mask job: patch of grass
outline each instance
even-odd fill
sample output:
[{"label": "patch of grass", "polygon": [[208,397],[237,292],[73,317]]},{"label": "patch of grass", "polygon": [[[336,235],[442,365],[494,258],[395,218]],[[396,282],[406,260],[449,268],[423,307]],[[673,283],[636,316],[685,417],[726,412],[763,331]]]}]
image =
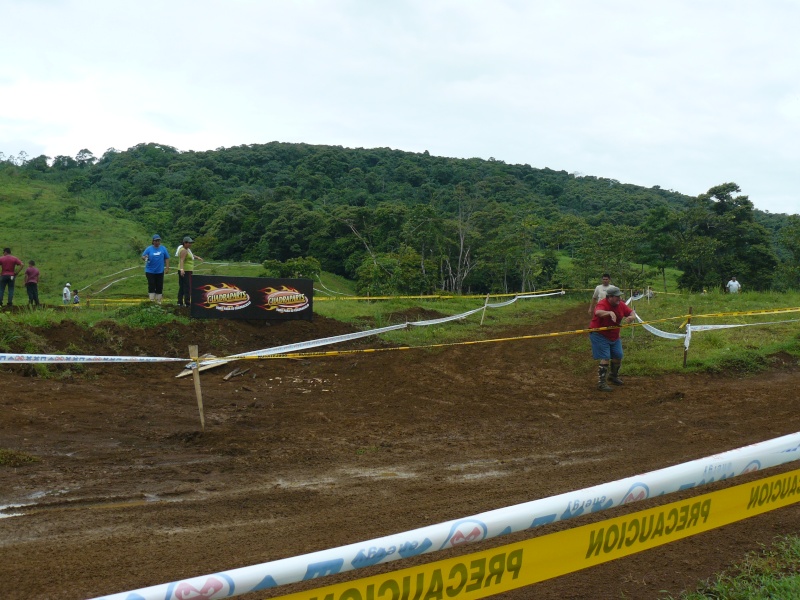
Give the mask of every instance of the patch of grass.
[{"label": "patch of grass", "polygon": [[[707,294],[667,295],[658,293],[650,302],[640,301],[634,304],[639,316],[646,321],[669,320],[652,323],[655,328],[672,333],[685,333],[684,325],[691,309],[692,325],[719,324],[748,324],[744,327],[694,332],[688,353],[686,371],[713,372],[753,373],[768,367],[771,355],[782,351],[800,358],[800,312],[754,315],[737,315],[717,316],[721,313],[735,313],[800,307],[800,293],[748,293],[733,295],[712,292]],[[633,333],[628,330],[621,332],[626,355],[624,368],[628,373],[650,375],[683,370],[683,347],[680,341],[658,338],[637,327]]]},{"label": "patch of grass", "polygon": [[800,536],[787,536],[776,540],[772,547],[748,554],[742,563],[734,566],[720,574],[713,580],[703,582],[697,590],[680,596],[680,600],[758,600],[800,598]]},{"label": "patch of grass", "polygon": [[156,304],[141,304],[118,310],[118,314],[119,322],[130,327],[137,328],[151,328],[166,323],[176,322],[185,323],[189,322],[186,318],[177,315]]},{"label": "patch of grass", "polygon": [[21,467],[39,461],[40,458],[18,451],[0,448],[0,466],[5,466],[15,468]]}]

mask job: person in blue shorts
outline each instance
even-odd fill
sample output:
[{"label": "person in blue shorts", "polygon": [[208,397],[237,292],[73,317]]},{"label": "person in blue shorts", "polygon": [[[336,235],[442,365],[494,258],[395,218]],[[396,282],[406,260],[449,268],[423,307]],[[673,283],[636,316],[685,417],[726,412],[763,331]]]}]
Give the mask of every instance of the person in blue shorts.
[{"label": "person in blue shorts", "polygon": [[619,326],[623,323],[629,323],[635,320],[634,311],[621,300],[622,294],[619,288],[615,286],[609,286],[605,297],[597,303],[590,325],[591,329],[610,327],[611,329],[600,331],[591,331],[590,336],[593,358],[600,361],[598,373],[598,390],[608,392],[613,390],[608,384],[607,380],[616,385],[622,385],[623,381],[618,377],[623,355]]},{"label": "person in blue shorts", "polygon": [[152,244],[145,249],[141,256],[145,264],[145,273],[147,278],[149,299],[161,305],[163,295],[163,283],[165,274],[169,272],[169,254],[166,248],[162,247],[160,235],[156,234],[152,236]]}]

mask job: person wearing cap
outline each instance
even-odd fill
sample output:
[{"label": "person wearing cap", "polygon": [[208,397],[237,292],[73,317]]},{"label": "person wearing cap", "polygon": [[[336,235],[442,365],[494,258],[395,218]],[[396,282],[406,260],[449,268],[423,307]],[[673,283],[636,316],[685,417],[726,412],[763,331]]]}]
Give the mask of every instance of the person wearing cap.
[{"label": "person wearing cap", "polygon": [[62,291],[62,303],[65,305],[69,305],[71,302],[71,285],[68,281]]},{"label": "person wearing cap", "polygon": [[595,307],[599,301],[605,298],[607,291],[612,284],[610,274],[604,273],[601,278],[601,284],[596,287],[593,294],[588,312],[591,318],[593,316]]},{"label": "person wearing cap", "polygon": [[161,244],[161,237],[156,233],[152,238],[152,244],[145,249],[141,256],[145,264],[145,273],[147,277],[149,300],[161,304],[163,296],[163,283],[165,274],[169,272],[169,253]]},{"label": "person wearing cap", "polygon": [[194,260],[202,261],[203,259],[199,256],[192,253],[191,246],[194,240],[189,236],[185,236],[181,245],[176,252],[179,259],[179,264],[178,279],[179,283],[178,300],[178,306],[190,306],[191,302],[191,280],[194,267]]},{"label": "person wearing cap", "polygon": [[593,358],[600,361],[598,372],[598,390],[607,392],[612,390],[607,381],[617,385],[622,385],[623,381],[618,377],[623,355],[619,326],[623,323],[629,323],[635,320],[634,311],[622,301],[622,293],[618,287],[609,285],[605,297],[597,303],[590,325],[590,329],[609,328],[602,331],[591,331],[590,336]]},{"label": "person wearing cap", "polygon": [[5,290],[8,289],[7,307],[13,306],[14,289],[15,283],[15,278],[21,271],[24,265],[21,260],[11,254],[10,248],[4,248],[2,256],[0,256],[0,305],[2,305],[3,298],[5,294]]}]

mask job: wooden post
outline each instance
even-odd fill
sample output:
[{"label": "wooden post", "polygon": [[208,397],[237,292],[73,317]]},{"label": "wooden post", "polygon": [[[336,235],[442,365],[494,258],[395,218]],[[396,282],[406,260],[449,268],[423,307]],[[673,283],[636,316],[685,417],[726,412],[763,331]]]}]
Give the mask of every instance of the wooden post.
[{"label": "wooden post", "polygon": [[481,326],[483,325],[486,312],[486,309],[488,304],[489,294],[487,293],[484,306],[483,309],[482,316],[480,324]]},{"label": "wooden post", "polygon": [[193,376],[195,389],[196,393],[202,431],[204,431],[204,413],[200,381],[199,368],[199,360],[198,345],[190,345],[189,348],[190,359],[194,362]]},{"label": "wooden post", "polygon": [[[687,364],[687,359],[688,349],[684,343],[684,346],[683,367],[685,368]],[[689,315],[687,319],[687,327],[690,325],[691,321],[692,307],[689,307]]]}]

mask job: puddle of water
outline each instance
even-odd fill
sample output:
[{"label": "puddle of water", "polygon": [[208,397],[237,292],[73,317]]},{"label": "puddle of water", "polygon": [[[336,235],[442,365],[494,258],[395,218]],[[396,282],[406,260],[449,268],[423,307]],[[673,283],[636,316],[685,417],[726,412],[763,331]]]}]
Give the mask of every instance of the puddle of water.
[{"label": "puddle of water", "polygon": [[486,471],[479,473],[467,473],[456,476],[449,479],[454,480],[476,480],[485,478],[496,477],[502,477],[508,474],[498,471]]},{"label": "puddle of water", "polygon": [[355,469],[349,469],[343,470],[347,475],[353,477],[362,477],[380,479],[390,478],[407,479],[418,477],[415,473],[402,471],[397,469],[365,468],[359,468]]}]

